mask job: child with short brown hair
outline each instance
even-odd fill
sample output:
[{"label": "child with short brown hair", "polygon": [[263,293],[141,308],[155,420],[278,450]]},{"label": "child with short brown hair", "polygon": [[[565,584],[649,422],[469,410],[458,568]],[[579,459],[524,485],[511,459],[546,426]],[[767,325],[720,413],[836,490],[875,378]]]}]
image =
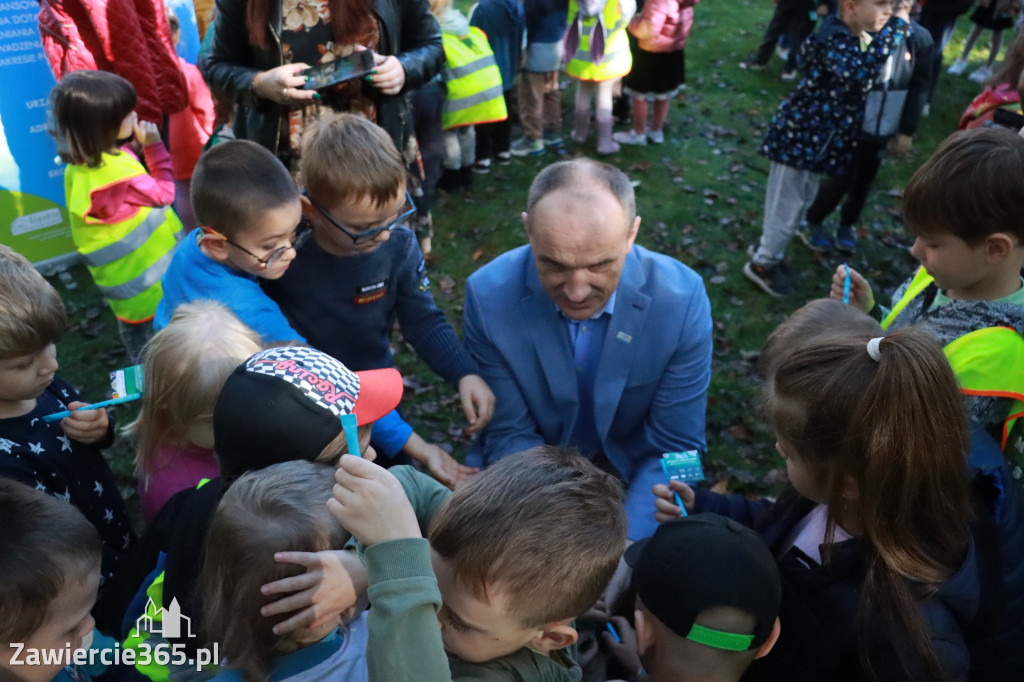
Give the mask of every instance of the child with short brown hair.
[{"label": "child with short brown hair", "polygon": [[504,458],[455,491],[440,507],[430,523],[429,543],[422,538],[412,506],[390,473],[360,459],[342,457],[330,510],[365,545],[371,604],[367,657],[371,680],[450,679],[579,680],[581,674],[575,651],[577,633],[572,621],[597,600],[616,568],[625,545],[627,525],[620,482],[574,452],[552,446],[543,446]]},{"label": "child with short brown hair", "polygon": [[[432,296],[425,261],[414,234],[405,224],[416,210],[406,190],[406,167],[386,131],[356,114],[340,114],[313,125],[305,133],[300,171],[306,190],[301,200],[304,217],[311,225],[313,238],[299,248],[299,253],[288,274],[263,286],[310,344],[357,370],[394,366],[389,340],[397,320],[404,336],[429,366],[458,389],[471,434],[485,426],[493,413],[494,397],[476,366]],[[439,447],[424,440],[396,414],[385,417],[375,429],[375,444],[387,458],[394,458],[400,451],[423,464],[436,477],[450,487],[474,470],[461,465]]]}]

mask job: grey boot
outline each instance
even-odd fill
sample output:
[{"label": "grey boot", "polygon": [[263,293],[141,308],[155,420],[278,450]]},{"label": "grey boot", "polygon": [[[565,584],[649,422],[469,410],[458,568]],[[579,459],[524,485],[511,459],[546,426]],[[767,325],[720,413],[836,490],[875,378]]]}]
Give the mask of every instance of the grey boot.
[{"label": "grey boot", "polygon": [[598,154],[603,155],[608,155],[616,153],[620,151],[620,145],[612,138],[613,119],[610,112],[599,112],[596,117],[598,135],[597,150]]},{"label": "grey boot", "polygon": [[574,114],[574,124],[571,136],[574,142],[581,144],[586,143],[589,136],[590,122],[591,115],[589,109],[582,111],[576,110]]}]

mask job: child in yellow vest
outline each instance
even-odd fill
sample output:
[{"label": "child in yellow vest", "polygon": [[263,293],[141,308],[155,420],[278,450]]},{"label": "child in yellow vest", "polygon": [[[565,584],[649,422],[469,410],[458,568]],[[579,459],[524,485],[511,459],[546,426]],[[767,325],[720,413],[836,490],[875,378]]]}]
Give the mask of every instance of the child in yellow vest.
[{"label": "child in yellow vest", "polygon": [[[152,320],[162,295],[161,280],[183,226],[170,207],[176,194],[171,160],[154,123],[139,120],[135,114],[136,92],[128,81],[112,73],[86,70],[69,73],[52,91],[54,130],[62,160],[69,164],[65,173],[65,191],[73,241],[118,321],[120,336],[132,362],[137,362],[141,349],[152,333]],[[133,137],[141,145],[151,177],[130,148],[119,146]]]},{"label": "child in yellow vest", "polygon": [[632,60],[625,30],[636,10],[635,0],[585,0],[569,0],[568,25],[565,41],[566,70],[569,76],[579,81],[575,97],[574,125],[572,135],[574,142],[582,144],[588,140],[592,99],[595,103],[598,134],[597,153],[603,155],[619,152],[619,145],[612,139],[612,98],[614,85],[618,79],[630,72]]},{"label": "child in yellow vest", "polygon": [[440,22],[446,58],[444,77],[447,93],[442,118],[445,142],[444,172],[439,186],[448,191],[471,188],[476,142],[474,125],[506,120],[507,116],[501,76],[486,36],[483,31],[470,25],[465,15],[451,6],[451,0],[434,0],[430,6]]}]

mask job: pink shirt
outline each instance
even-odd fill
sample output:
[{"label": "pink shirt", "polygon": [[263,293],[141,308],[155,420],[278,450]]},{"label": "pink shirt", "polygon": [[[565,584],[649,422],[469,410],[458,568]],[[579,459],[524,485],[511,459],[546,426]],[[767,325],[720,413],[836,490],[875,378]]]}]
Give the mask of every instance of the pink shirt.
[{"label": "pink shirt", "polygon": [[[133,217],[141,207],[169,206],[175,199],[175,187],[170,155],[161,141],[143,148],[146,165],[150,174],[136,177],[94,191],[88,216],[106,223],[118,223]],[[129,146],[121,147],[121,152],[136,156]]]},{"label": "pink shirt", "polygon": [[213,450],[191,446],[180,447],[171,445],[164,445],[159,450],[155,459],[152,475],[148,489],[140,479],[138,486],[143,517],[147,523],[152,522],[167,501],[176,493],[182,490],[193,488],[204,478],[212,479],[220,476],[216,458]]}]

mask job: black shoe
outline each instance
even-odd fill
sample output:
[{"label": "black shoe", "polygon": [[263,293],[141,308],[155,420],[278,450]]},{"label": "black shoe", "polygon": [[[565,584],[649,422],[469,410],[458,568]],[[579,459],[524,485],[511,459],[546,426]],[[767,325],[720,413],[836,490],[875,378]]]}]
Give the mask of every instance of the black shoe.
[{"label": "black shoe", "polygon": [[841,226],[837,228],[835,236],[835,246],[836,250],[846,255],[852,255],[856,252],[857,239],[855,229],[851,226]]},{"label": "black shoe", "polygon": [[743,267],[743,274],[762,290],[769,295],[780,298],[792,295],[795,291],[790,281],[788,270],[784,262],[769,266],[761,265],[749,260]]}]

